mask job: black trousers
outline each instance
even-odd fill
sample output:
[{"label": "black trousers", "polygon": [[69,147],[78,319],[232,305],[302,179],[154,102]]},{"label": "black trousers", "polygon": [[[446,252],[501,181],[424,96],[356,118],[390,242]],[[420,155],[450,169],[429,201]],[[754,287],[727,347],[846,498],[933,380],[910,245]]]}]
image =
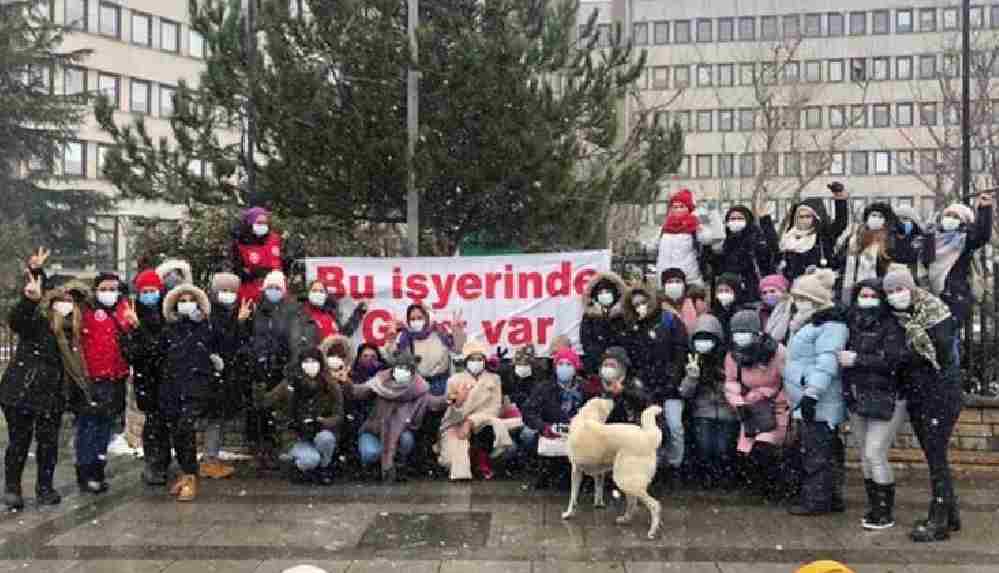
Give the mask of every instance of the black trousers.
[{"label": "black trousers", "polygon": [[259,450],[274,449],[276,446],[276,424],[273,413],[270,409],[251,409],[246,412],[246,422],[245,433],[247,440]]},{"label": "black trousers", "polygon": [[948,449],[952,433],[960,414],[962,403],[960,389],[955,385],[940,385],[939,391],[932,396],[916,397],[907,401],[907,408],[912,426],[925,456],[929,470],[932,495],[950,502],[954,497],[954,486],[948,459]]},{"label": "black trousers", "polygon": [[51,490],[53,486],[53,478],[58,456],[58,443],[62,417],[61,413],[36,412],[25,408],[3,406],[2,410],[8,427],[9,443],[5,453],[5,473],[6,487],[9,492],[19,491],[23,472],[33,438],[37,440],[36,452],[37,472],[37,490]]},{"label": "black trousers", "polygon": [[837,429],[832,428],[824,421],[801,422],[801,430],[803,474],[800,498],[800,504],[807,509],[815,511],[830,511],[834,504],[842,504],[842,491],[845,475],[845,449]]},{"label": "black trousers", "polygon": [[178,463],[183,473],[197,475],[198,471],[196,436],[195,424],[196,420],[194,416],[173,416],[163,418],[170,442],[166,445],[167,453],[172,445],[176,455]]},{"label": "black trousers", "polygon": [[145,412],[145,420],[142,431],[144,457],[151,466],[158,471],[166,471],[169,467],[171,459],[170,434],[165,419],[156,410]]}]

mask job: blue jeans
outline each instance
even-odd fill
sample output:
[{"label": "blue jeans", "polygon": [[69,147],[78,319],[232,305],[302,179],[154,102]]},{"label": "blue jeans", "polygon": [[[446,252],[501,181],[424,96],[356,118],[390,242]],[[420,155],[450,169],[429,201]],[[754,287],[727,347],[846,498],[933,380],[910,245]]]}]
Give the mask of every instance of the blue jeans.
[{"label": "blue jeans", "polygon": [[336,437],[331,431],[325,430],[318,433],[312,441],[301,440],[294,444],[289,453],[297,468],[302,471],[311,471],[318,467],[325,468],[329,466],[335,453],[337,442]]},{"label": "blue jeans", "polygon": [[99,463],[105,463],[109,442],[111,437],[113,422],[113,417],[109,416],[79,415],[76,420],[76,431],[74,444],[76,452],[76,460],[78,465],[87,466]]},{"label": "blue jeans", "polygon": [[[373,434],[364,432],[360,436],[358,442],[359,451],[362,465],[369,465],[379,462],[383,451],[383,445],[381,440]],[[411,431],[404,431],[400,436],[397,451],[398,455],[404,458],[408,457],[415,447],[415,438]]]},{"label": "blue jeans", "polygon": [[697,448],[697,457],[700,462],[721,465],[731,462],[735,457],[735,452],[741,424],[736,420],[729,421],[706,418],[694,418],[693,423],[694,436]]},{"label": "blue jeans", "polygon": [[665,436],[658,455],[660,465],[664,462],[673,468],[679,468],[683,462],[685,450],[685,437],[683,423],[683,417],[684,401],[679,399],[668,399],[663,402],[663,413],[669,436]]}]

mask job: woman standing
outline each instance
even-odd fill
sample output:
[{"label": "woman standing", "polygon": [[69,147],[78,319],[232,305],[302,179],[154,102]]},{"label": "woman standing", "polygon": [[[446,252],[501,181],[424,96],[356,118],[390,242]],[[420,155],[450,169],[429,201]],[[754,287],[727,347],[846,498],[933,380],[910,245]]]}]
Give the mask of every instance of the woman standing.
[{"label": "woman standing", "polygon": [[928,542],[948,539],[951,533],[960,529],[960,519],[954,486],[948,460],[948,448],[953,430],[959,416],[963,400],[959,376],[959,365],[954,342],[958,335],[956,322],[946,304],[925,290],[916,287],[914,279],[907,269],[895,268],[887,273],[883,281],[887,300],[904,331],[910,359],[900,369],[900,395],[905,401],[911,423],[929,466],[932,497],[927,520],[918,524],[910,535],[915,542]]},{"label": "woman standing", "polygon": [[742,296],[735,302],[742,304],[758,300],[759,282],[762,277],[772,273],[778,244],[772,218],[767,214],[761,215],[757,225],[757,218],[749,208],[739,205],[729,209],[725,216],[725,240],[709,251],[708,258],[714,275],[726,273],[740,277],[739,291]]},{"label": "woman standing", "polygon": [[786,344],[789,339],[789,327],[793,311],[793,299],[788,295],[789,284],[786,278],[780,274],[775,274],[764,277],[760,282],[761,303],[759,307],[760,320],[766,333],[780,344]]},{"label": "woman standing", "polygon": [[272,230],[270,224],[270,212],[260,207],[253,207],[244,211],[232,248],[231,255],[233,266],[241,280],[239,300],[247,299],[259,302],[265,277],[272,271],[281,271],[283,267],[282,254],[282,237]]},{"label": "woman standing", "polygon": [[430,386],[430,393],[435,396],[441,396],[445,394],[452,367],[451,352],[463,347],[465,340],[464,326],[461,322],[460,315],[456,315],[451,325],[451,332],[447,331],[442,324],[431,322],[430,314],[426,307],[415,302],[406,309],[406,324],[397,323],[392,326],[392,330],[388,333],[386,351],[391,356],[398,352],[406,352],[419,357],[418,370],[420,375]]},{"label": "woman standing", "polygon": [[843,305],[848,306],[853,302],[854,285],[864,280],[880,278],[884,276],[893,260],[895,249],[894,243],[895,235],[893,231],[897,226],[895,215],[889,203],[873,203],[865,208],[862,218],[862,226],[856,229],[848,238],[842,248],[841,263],[842,269],[841,300]]},{"label": "woman standing", "polygon": [[864,529],[876,530],[889,528],[894,525],[895,480],[887,455],[896,433],[905,418],[905,400],[899,400],[896,384],[898,369],[907,357],[904,331],[892,314],[879,280],[873,279],[859,282],[854,289],[853,303],[848,314],[850,334],[847,349],[839,354],[839,362],[844,371],[844,395],[848,409],[853,414],[851,428],[856,435],[862,452],[862,464],[869,509],[863,520]]},{"label": "woman standing", "polygon": [[934,238],[934,254],[933,261],[929,266],[930,291],[945,302],[959,326],[969,318],[975,294],[971,279],[973,254],[980,248],[988,244],[991,238],[993,215],[991,194],[981,194],[977,202],[977,214],[968,206],[957,203],[948,206],[943,212],[940,223],[940,228]]},{"label": "woman standing", "polygon": [[341,334],[345,336],[352,336],[362,319],[366,311],[366,305],[363,301],[357,305],[349,320],[342,325],[338,316],[339,307],[338,302],[328,294],[326,287],[321,281],[315,280],[309,286],[307,300],[303,303],[303,307],[315,323],[320,341],[324,341],[328,338]]},{"label": "woman standing", "polygon": [[848,222],[847,194],[840,182],[834,182],[828,186],[834,195],[835,218],[830,222],[823,200],[819,198],[809,198],[795,205],[790,211],[786,229],[780,240],[778,259],[778,268],[791,283],[811,268],[828,268],[832,266],[836,241],[840,234],[845,230]]}]

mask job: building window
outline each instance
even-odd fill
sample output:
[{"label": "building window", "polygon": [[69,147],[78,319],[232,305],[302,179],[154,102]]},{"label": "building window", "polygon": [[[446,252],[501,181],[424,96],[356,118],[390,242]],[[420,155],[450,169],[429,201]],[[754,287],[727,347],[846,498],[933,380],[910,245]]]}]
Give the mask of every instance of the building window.
[{"label": "building window", "polygon": [[635,79],[634,84],[636,88],[640,90],[644,90],[648,89],[648,77],[649,75],[648,68],[643,68],[640,72],[639,76]]},{"label": "building window", "polygon": [[822,126],[822,119],[823,111],[821,107],[810,107],[805,109],[805,126],[809,129],[820,129]]},{"label": "building window", "polygon": [[800,128],[801,116],[800,110],[798,108],[790,107],[785,107],[780,110],[781,127],[789,129],[796,129]]},{"label": "building window", "polygon": [[740,85],[750,86],[755,85],[755,63],[744,63],[740,65]]},{"label": "building window", "polygon": [[955,54],[943,54],[943,63],[942,70],[945,77],[955,77],[958,75],[959,61],[959,57]]},{"label": "building window", "polygon": [[179,52],[179,38],[180,28],[178,24],[169,20],[161,19],[160,22],[161,26],[160,37],[160,48],[165,51],[174,52]]},{"label": "building window", "polygon": [[97,175],[100,179],[105,176],[104,169],[106,162],[107,154],[110,149],[110,146],[102,144],[98,144],[96,158]]},{"label": "building window", "polygon": [[919,22],[920,24],[919,28],[921,32],[934,32],[937,28],[937,16],[935,8],[924,8],[919,10]]},{"label": "building window", "polygon": [[822,82],[821,74],[822,62],[817,60],[805,62],[805,82]]},{"label": "building window", "polygon": [[800,63],[795,61],[790,61],[785,63],[783,72],[783,80],[787,83],[795,83],[799,81],[800,77]]},{"label": "building window", "polygon": [[748,41],[755,40],[756,36],[755,27],[755,18],[751,16],[744,17],[740,17],[738,21],[739,23],[739,41]]},{"label": "building window", "polygon": [[712,175],[712,155],[698,155],[696,159],[697,178],[710,178]]},{"label": "building window", "polygon": [[120,109],[120,78],[116,76],[101,73],[98,76],[98,90],[101,95],[108,98],[115,109]]},{"label": "building window", "polygon": [[718,83],[722,86],[733,86],[735,80],[734,76],[735,72],[734,64],[718,64]]},{"label": "building window", "polygon": [[857,128],[867,127],[867,109],[865,105],[853,105],[850,110],[851,116],[850,122],[852,127]]},{"label": "building window", "polygon": [[890,58],[884,57],[879,57],[872,60],[871,79],[876,80],[890,80]]},{"label": "building window", "polygon": [[720,18],[718,21],[718,29],[717,34],[719,42],[729,42],[735,40],[735,29],[734,31],[735,22],[733,18]]},{"label": "building window", "polygon": [[911,9],[904,10],[896,10],[895,27],[896,33],[909,33],[913,31],[913,13]]},{"label": "building window", "polygon": [[[729,132],[734,130],[734,110],[719,110],[718,115],[718,131]],[[999,106],[996,106],[998,110]]]},{"label": "building window", "polygon": [[890,105],[886,104],[876,104],[872,106],[873,123],[873,127],[878,128],[890,127]]},{"label": "building window", "polygon": [[763,40],[778,40],[778,20],[777,16],[764,16],[760,18],[761,22],[761,27],[760,38]]},{"label": "building window", "polygon": [[121,8],[117,5],[104,2],[101,2],[99,8],[99,30],[101,34],[118,38],[120,38]]},{"label": "building window", "polygon": [[889,10],[879,10],[872,12],[872,34],[889,34],[891,31],[890,25],[891,19]]},{"label": "building window", "polygon": [[148,114],[150,111],[150,86],[149,82],[132,79],[130,83],[130,111]]},{"label": "building window", "polygon": [[712,131],[712,119],[713,111],[708,110],[697,111],[696,120],[696,130],[699,132],[708,132]]},{"label": "building window", "polygon": [[655,45],[663,45],[669,43],[669,22],[665,21],[658,21],[653,23],[653,40]]},{"label": "building window", "polygon": [[697,66],[697,85],[700,87],[707,87],[712,85],[712,66],[709,64],[702,64]]},{"label": "building window", "polygon": [[901,127],[908,127],[913,125],[913,103],[896,103],[895,125]]},{"label": "building window", "polygon": [[67,26],[74,29],[85,31],[88,29],[88,0],[65,0],[65,10],[64,21]]},{"label": "building window", "polygon": [[787,39],[792,39],[800,37],[801,33],[800,26],[800,19],[799,15],[796,14],[792,15],[786,15],[782,17],[783,37]]},{"label": "building window", "polygon": [[611,33],[611,24],[600,24],[597,26],[598,40],[598,46],[602,48],[606,48],[610,47],[612,42]]},{"label": "building window", "polygon": [[852,82],[861,82],[866,81],[867,77],[866,62],[866,58],[852,58],[850,62],[850,78]]},{"label": "building window", "polygon": [[700,43],[712,42],[713,21],[709,19],[698,19],[696,22],[696,41]]},{"label": "building window", "polygon": [[674,88],[679,89],[690,87],[690,70],[689,66],[684,65],[682,66],[674,66]]},{"label": "building window", "polygon": [[896,80],[908,80],[912,79],[912,57],[906,56],[904,57],[896,57]]},{"label": "building window", "polygon": [[850,26],[849,35],[866,35],[867,12],[851,12],[849,15]]},{"label": "building window", "polygon": [[648,22],[637,22],[633,24],[633,43],[636,45],[648,45]]},{"label": "building window", "polygon": [[992,28],[999,28],[999,4],[993,4],[990,8],[990,24]]},{"label": "building window", "polygon": [[204,176],[205,172],[205,165],[204,160],[200,159],[191,159],[188,164],[188,172],[192,175],[199,177]]},{"label": "building window", "polygon": [[198,32],[193,29],[189,29],[189,55],[192,57],[201,59],[205,57],[206,55],[204,40],[203,36]]},{"label": "building window", "polygon": [[832,175],[845,175],[845,153],[841,152],[834,152],[830,154],[828,172]]},{"label": "building window", "polygon": [[62,160],[63,174],[67,176],[74,176],[83,177],[86,175],[85,146],[84,142],[77,142],[73,141],[65,144],[63,148],[63,155]]},{"label": "building window", "polygon": [[945,125],[960,125],[960,111],[957,103],[945,103],[943,111]]},{"label": "building window", "polygon": [[131,42],[138,45],[152,46],[152,19],[150,16],[136,12],[131,12]]},{"label": "building window", "polygon": [[822,25],[821,27],[822,18],[821,14],[806,14],[804,17],[804,36],[809,37],[818,37],[822,35]]},{"label": "building window", "polygon": [[844,79],[844,60],[829,60],[829,82],[842,82]]},{"label": "building window", "polygon": [[907,174],[913,172],[913,161],[914,155],[912,151],[894,151],[895,168],[895,172],[899,174]]},{"label": "building window", "polygon": [[936,150],[922,150],[919,152],[920,172],[926,174],[935,174],[937,169]]},{"label": "building window", "polygon": [[661,66],[652,68],[652,89],[657,90],[663,90],[668,89],[669,79],[669,68],[666,66]]},{"label": "building window", "polygon": [[829,13],[827,16],[827,32],[829,36],[843,36],[845,32],[844,25],[844,16],[840,13]]},{"label": "building window", "polygon": [[936,55],[924,55],[919,57],[919,66],[920,64],[919,73],[920,79],[933,79],[937,77],[937,68],[936,70],[937,59]]},{"label": "building window", "polygon": [[878,151],[874,153],[874,163],[873,168],[876,175],[891,175],[891,153],[888,151]]},{"label": "building window", "polygon": [[852,175],[868,175],[868,153],[865,151],[854,151],[850,153],[850,170]]},{"label": "building window", "polygon": [[175,105],[176,89],[172,87],[160,85],[159,90],[160,117],[169,117],[173,115],[175,110]]},{"label": "building window", "polygon": [[689,20],[680,20],[675,22],[674,23],[674,43],[683,44],[691,42],[691,25]]},{"label": "building window", "polygon": [[673,122],[679,127],[681,131],[688,132],[690,131],[691,124],[690,123],[690,111],[677,111],[673,113]]},{"label": "building window", "polygon": [[718,156],[718,171],[719,177],[730,177],[734,176],[734,154],[722,154]]},{"label": "building window", "polygon": [[800,168],[801,170],[801,157],[799,153],[796,152],[784,153],[784,175],[790,177],[796,177],[801,175]]},{"label": "building window", "polygon": [[749,108],[739,110],[739,129],[742,131],[753,131],[755,128],[755,110]]},{"label": "building window", "polygon": [[999,124],[999,101],[992,100],[991,105],[991,120],[993,124]]},{"label": "building window", "polygon": [[841,106],[833,106],[829,108],[829,124],[830,128],[841,128],[846,126],[846,108]]},{"label": "building window", "polygon": [[742,177],[751,177],[755,176],[755,156],[751,153],[744,153],[739,155],[739,175]]},{"label": "building window", "polygon": [[79,68],[74,68],[68,67],[64,69],[64,80],[63,93],[66,95],[73,95],[82,93],[87,90],[86,75],[86,70]]},{"label": "building window", "polygon": [[942,28],[945,30],[957,30],[959,21],[957,8],[944,8],[942,18]]},{"label": "building window", "polygon": [[970,154],[971,172],[980,172],[984,171],[985,165],[985,157],[984,150],[980,149],[971,149]]},{"label": "building window", "polygon": [[937,116],[937,105],[934,101],[929,103],[920,103],[919,108],[920,124],[923,126],[936,126],[938,121]]}]

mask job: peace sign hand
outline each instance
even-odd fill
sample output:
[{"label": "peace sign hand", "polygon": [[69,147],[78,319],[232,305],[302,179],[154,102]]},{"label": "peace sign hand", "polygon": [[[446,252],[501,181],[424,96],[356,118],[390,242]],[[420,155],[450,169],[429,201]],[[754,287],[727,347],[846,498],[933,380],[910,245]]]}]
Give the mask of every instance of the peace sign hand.
[{"label": "peace sign hand", "polygon": [[686,368],[686,375],[690,378],[699,379],[701,374],[699,364],[698,358],[696,354],[692,354],[688,356]]},{"label": "peace sign hand", "polygon": [[140,322],[136,312],[135,305],[134,301],[128,300],[126,303],[126,309],[123,314],[123,318],[128,325],[132,327],[138,327]]},{"label": "peace sign hand", "polygon": [[453,332],[464,332],[463,311],[460,309],[453,313],[451,323]]},{"label": "peace sign hand", "polygon": [[39,247],[35,254],[31,255],[28,261],[28,269],[35,270],[42,268],[49,257],[51,253],[51,251],[43,247]]},{"label": "peace sign hand", "polygon": [[26,272],[27,282],[23,292],[26,298],[34,302],[40,301],[42,294],[42,286],[40,277],[36,277],[30,272]]},{"label": "peace sign hand", "polygon": [[239,322],[245,322],[252,314],[255,309],[255,304],[252,299],[244,298],[241,303],[240,308],[238,312],[237,318]]}]

